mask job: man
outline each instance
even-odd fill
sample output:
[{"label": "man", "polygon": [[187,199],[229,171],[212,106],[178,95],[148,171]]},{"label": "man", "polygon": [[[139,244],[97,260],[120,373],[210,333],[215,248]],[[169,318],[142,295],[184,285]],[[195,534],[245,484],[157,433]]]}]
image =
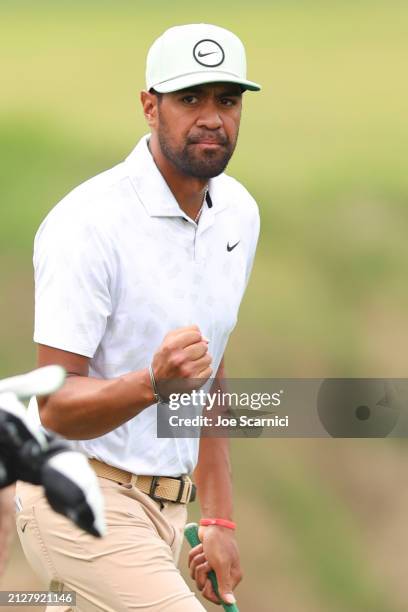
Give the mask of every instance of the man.
[{"label": "man", "polygon": [[75,530],[62,518],[51,515],[42,498],[34,498],[29,485],[19,485],[20,499],[33,507],[44,550],[33,553],[25,534],[19,534],[31,564],[39,566],[45,580],[59,580],[62,586],[77,592],[77,610],[192,612],[204,609],[176,569],[187,515],[186,504],[194,498],[194,488],[188,475],[194,473],[203,518],[216,519],[218,524],[200,527],[201,544],[191,551],[189,562],[191,574],[205,598],[220,604],[206,576],[211,567],[216,571],[223,601],[234,602],[233,590],[241,579],[239,556],[232,523],[232,499],[228,442],[219,438],[157,438],[156,431],[160,402],[168,397],[167,381],[177,381],[179,391],[201,387],[213,375],[217,381],[224,377],[223,355],[250,274],[259,232],[259,216],[256,202],[238,182],[223,174],[237,142],[243,91],[261,89],[246,78],[245,50],[240,40],[228,30],[202,23],[171,28],[155,41],[147,56],[146,90],[141,93],[141,103],[151,134],[143,138],[125,162],[79,186],[53,209],[36,235],[34,256],[36,291],[35,340],[38,344],[39,364],[61,363],[70,374],[65,387],[38,405],[42,425],[76,441],[89,457],[104,494],[108,534],[98,543]]}]

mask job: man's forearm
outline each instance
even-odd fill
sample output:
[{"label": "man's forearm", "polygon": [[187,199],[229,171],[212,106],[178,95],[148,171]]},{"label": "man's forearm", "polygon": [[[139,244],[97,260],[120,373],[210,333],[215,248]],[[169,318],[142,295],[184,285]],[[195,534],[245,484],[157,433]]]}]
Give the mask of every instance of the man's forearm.
[{"label": "man's forearm", "polygon": [[194,479],[197,486],[197,491],[201,509],[202,518],[224,518],[232,521],[233,515],[232,484],[231,465],[229,451],[229,438],[222,438],[209,437],[200,439],[200,447],[199,460],[194,473]]},{"label": "man's forearm", "polygon": [[107,433],[124,423],[155,402],[148,369],[130,373],[114,379],[104,380],[83,376],[73,375],[68,377],[65,384],[61,390],[51,396],[39,400],[39,412],[42,423],[45,427],[71,439],[90,439]]},{"label": "man's forearm", "polygon": [[[197,466],[194,472],[194,477],[203,518],[224,518],[232,521],[233,508],[232,495],[232,480],[229,438],[209,437],[201,437],[200,441],[199,456]],[[211,393],[225,393],[226,389],[225,382],[225,367],[224,358],[222,358],[211,388]],[[225,414],[225,408],[221,405],[215,407],[216,414]]]}]

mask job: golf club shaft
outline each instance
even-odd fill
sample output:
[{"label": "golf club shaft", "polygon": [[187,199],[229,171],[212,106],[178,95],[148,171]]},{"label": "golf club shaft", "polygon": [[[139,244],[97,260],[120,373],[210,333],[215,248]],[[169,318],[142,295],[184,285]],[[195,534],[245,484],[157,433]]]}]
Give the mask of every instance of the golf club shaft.
[{"label": "golf club shaft", "polygon": [[[200,541],[198,535],[198,525],[195,523],[190,523],[185,526],[184,534],[191,547],[194,547],[200,544]],[[218,584],[215,572],[212,570],[208,573],[208,577],[210,580],[214,590],[218,597],[222,600],[219,594],[218,588]],[[236,604],[229,604],[222,602],[222,606],[226,612],[239,612],[238,608]]]}]

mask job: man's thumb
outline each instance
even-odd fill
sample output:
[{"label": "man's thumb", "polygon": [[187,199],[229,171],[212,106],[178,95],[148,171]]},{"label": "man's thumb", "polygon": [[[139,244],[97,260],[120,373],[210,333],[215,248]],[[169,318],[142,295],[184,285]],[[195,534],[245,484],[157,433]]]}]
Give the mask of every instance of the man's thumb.
[{"label": "man's thumb", "polygon": [[219,579],[218,587],[218,591],[222,600],[226,603],[236,603],[236,600],[232,591],[231,586],[228,581],[224,583],[220,580]]},{"label": "man's thumb", "polygon": [[225,602],[229,604],[235,604],[236,600],[233,594],[230,590],[226,589],[222,590],[224,589],[219,588],[219,592],[221,599]]}]

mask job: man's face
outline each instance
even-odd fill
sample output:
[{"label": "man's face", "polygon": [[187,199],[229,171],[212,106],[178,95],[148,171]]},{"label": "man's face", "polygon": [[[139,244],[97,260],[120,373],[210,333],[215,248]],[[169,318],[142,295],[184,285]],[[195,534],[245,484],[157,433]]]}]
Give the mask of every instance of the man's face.
[{"label": "man's face", "polygon": [[155,128],[162,153],[183,175],[203,179],[208,179],[223,173],[234,151],[238,136],[242,104],[242,93],[239,85],[227,83],[213,83],[162,95],[157,101],[157,120]]}]

